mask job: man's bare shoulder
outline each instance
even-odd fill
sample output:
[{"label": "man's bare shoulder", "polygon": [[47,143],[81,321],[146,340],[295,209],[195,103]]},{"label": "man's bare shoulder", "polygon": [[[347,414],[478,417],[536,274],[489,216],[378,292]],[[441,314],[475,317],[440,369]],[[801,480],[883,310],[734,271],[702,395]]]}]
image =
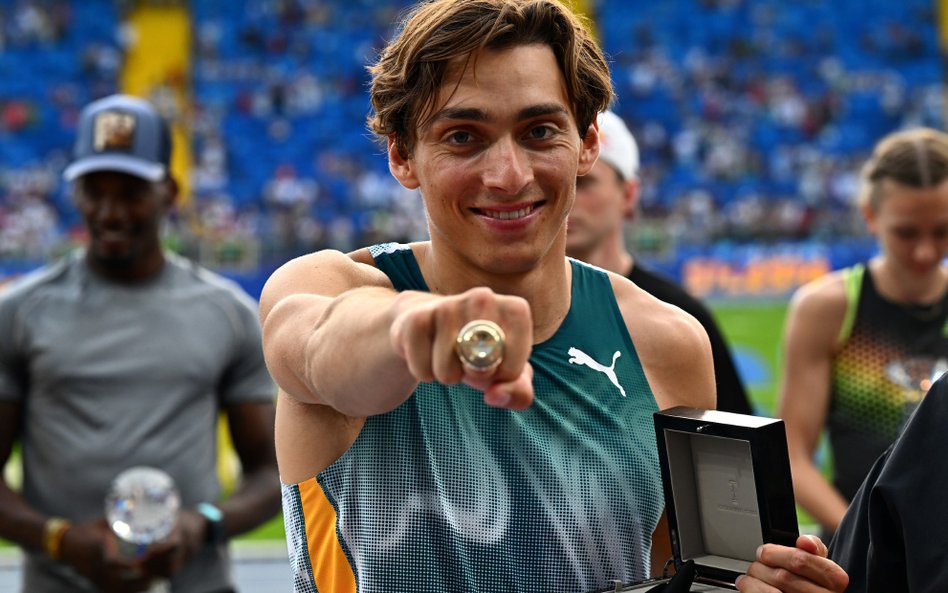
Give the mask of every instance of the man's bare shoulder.
[{"label": "man's bare shoulder", "polygon": [[715,404],[715,396],[710,344],[706,331],[692,315],[673,305],[663,302],[640,288],[626,278],[616,275],[610,275],[618,304],[656,400],[660,408],[676,405],[688,405],[696,407],[713,408]]},{"label": "man's bare shoulder", "polygon": [[693,316],[676,306],[660,300],[621,275],[610,274],[614,292],[621,311],[631,331],[652,333],[673,334],[666,336],[656,336],[674,340],[679,331],[684,331],[686,340],[697,330],[698,336],[704,335],[704,330]]},{"label": "man's bare shoulder", "polygon": [[326,279],[327,275],[332,276],[340,275],[347,276],[374,275],[371,270],[375,270],[374,259],[366,247],[349,253],[345,253],[332,249],[321,250],[297,257],[280,266],[273,274],[273,278],[279,278],[285,276],[292,278],[294,282],[304,282],[312,278],[317,283]]},{"label": "man's bare shoulder", "polygon": [[[395,243],[381,244],[375,247],[384,253],[408,250],[412,252],[414,256],[419,263],[425,258],[430,248],[430,241],[418,241],[407,243]],[[354,261],[375,267],[375,258],[372,253],[372,248],[368,247],[363,247],[347,253],[346,255]]]},{"label": "man's bare shoulder", "polygon": [[311,294],[335,296],[353,288],[370,286],[391,287],[388,277],[374,266],[374,260],[366,248],[346,254],[336,250],[326,249],[297,257],[280,266],[267,281],[261,293],[260,308],[263,317],[282,298],[291,294]]}]

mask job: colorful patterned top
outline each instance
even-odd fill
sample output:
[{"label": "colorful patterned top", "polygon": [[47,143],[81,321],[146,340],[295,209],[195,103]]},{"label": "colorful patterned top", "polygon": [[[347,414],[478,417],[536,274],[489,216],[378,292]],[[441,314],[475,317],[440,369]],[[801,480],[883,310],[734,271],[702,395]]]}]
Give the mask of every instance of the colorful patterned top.
[{"label": "colorful patterned top", "polygon": [[946,324],[948,320],[948,294],[932,305],[922,307],[898,304],[885,299],[876,289],[871,274],[863,264],[843,270],[849,304],[839,341],[844,345],[833,361],[831,401],[828,422],[834,469],[834,483],[847,500],[852,499],[874,462],[895,439],[908,417],[936,378],[948,368],[948,338]]},{"label": "colorful patterned top", "polygon": [[[420,384],[411,398],[393,412],[369,418],[352,447],[336,462],[313,479],[283,488],[286,529],[297,592],[486,592],[515,591],[525,593],[579,592],[605,588],[611,579],[638,580],[648,577],[651,537],[664,506],[652,417],[657,407],[616,302],[609,279],[604,271],[573,260],[572,304],[557,334],[533,348],[535,402],[524,412],[486,407],[480,393],[464,385]],[[371,248],[377,266],[389,276],[397,290],[428,290],[411,250],[407,245],[387,244]]]}]

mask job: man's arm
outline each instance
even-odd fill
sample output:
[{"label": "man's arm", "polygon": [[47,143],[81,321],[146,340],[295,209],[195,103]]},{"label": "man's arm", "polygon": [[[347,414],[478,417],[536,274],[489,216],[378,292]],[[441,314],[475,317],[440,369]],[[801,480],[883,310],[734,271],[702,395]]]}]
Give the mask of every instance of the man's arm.
[{"label": "man's arm", "polygon": [[[0,536],[29,550],[43,551],[43,530],[47,517],[27,504],[6,482],[3,475],[0,475]],[[19,433],[20,419],[22,408],[18,403],[0,402],[0,474],[12,455],[13,446]]]},{"label": "man's arm", "polygon": [[693,296],[678,284],[637,264],[630,278],[639,286],[663,301],[679,307],[696,318],[707,333],[711,348],[716,385],[716,409],[725,411],[746,414],[754,414],[745,386],[741,380],[727,341],[721,331],[711,310],[699,299]]},{"label": "man's arm", "polygon": [[[268,367],[280,389],[276,425],[276,443],[281,479],[293,484],[313,476],[343,453],[357,437],[365,417],[394,410],[410,396],[418,382],[436,380],[445,384],[465,383],[484,392],[485,404],[513,409],[522,409],[533,401],[532,372],[528,360],[533,338],[532,315],[525,299],[496,293],[486,288],[475,288],[460,294],[445,296],[415,291],[395,292],[387,276],[370,264],[371,258],[364,250],[348,256],[331,250],[302,257],[285,264],[271,277],[263,291],[260,306],[264,352]],[[507,337],[503,361],[494,372],[478,376],[464,370],[455,352],[456,334],[465,323],[475,319],[490,319],[504,328]],[[311,443],[314,447],[301,447],[300,443]],[[312,434],[319,430],[317,443]]]},{"label": "man's arm", "polygon": [[[612,281],[617,300],[650,387],[660,410],[681,405],[712,410],[715,405],[715,386],[711,350],[705,330],[694,317],[676,306],[669,305],[617,275],[612,275]],[[652,535],[651,562],[651,577],[661,576],[666,562],[673,555],[666,512],[663,513]]]},{"label": "man's arm", "polygon": [[695,318],[678,307],[664,303],[619,275],[611,275],[615,294],[650,387],[660,410],[680,405],[712,410],[715,406],[716,391],[711,351],[707,333]]},{"label": "man's arm", "polygon": [[[419,381],[436,381],[446,384],[466,383],[484,392],[486,404],[509,408],[525,408],[532,400],[532,374],[527,365],[533,338],[533,322],[528,302],[520,297],[499,294],[481,286],[459,294],[441,295],[416,291],[395,292],[386,276],[374,267],[337,252],[328,251],[301,257],[280,268],[266,285],[261,299],[264,351],[269,370],[284,393],[303,402],[326,405],[347,416],[359,418],[391,411],[406,401]],[[489,374],[475,374],[463,369],[454,349],[458,332],[463,325],[475,319],[487,319],[498,323],[506,334],[504,357],[498,368]]]},{"label": "man's arm", "polygon": [[274,427],[275,409],[272,403],[246,403],[227,407],[227,415],[229,429],[241,467],[240,481],[232,494],[220,504],[226,534],[230,537],[244,533],[260,525],[277,514],[281,506],[281,494],[274,447]]},{"label": "man's arm", "polygon": [[778,415],[785,420],[796,501],[829,531],[834,531],[849,505],[839,492],[828,482],[814,462],[813,457],[826,421],[830,399],[830,382],[832,361],[846,308],[846,297],[842,280],[838,275],[832,275],[800,289],[791,301],[786,326],[784,341],[785,361],[778,405]]},{"label": "man's arm", "polygon": [[27,550],[42,551],[43,531],[47,518],[44,514],[28,505],[24,499],[9,486],[3,471],[13,452],[14,445],[21,436],[24,408],[23,403],[28,382],[26,373],[29,366],[24,359],[17,341],[16,320],[19,316],[16,304],[17,300],[9,291],[0,303],[0,335],[4,336],[0,341],[0,537],[15,543]]},{"label": "man's arm", "polygon": [[389,336],[398,295],[382,272],[336,251],[322,251],[292,260],[277,270],[266,283],[261,296],[260,307],[264,353],[271,375],[285,394],[303,403],[327,405],[349,416],[362,417],[385,412],[395,408],[409,396],[417,381],[409,372],[404,360],[393,350]]},{"label": "man's arm", "polygon": [[665,568],[668,561],[673,558],[673,553],[667,515],[667,509],[662,514],[652,536],[651,563],[650,576],[655,578],[664,576]]},{"label": "man's arm", "polygon": [[711,313],[706,310],[707,320],[701,322],[708,334],[711,346],[717,390],[717,396],[716,409],[724,411],[752,415],[753,411],[747,391],[741,379],[727,342]]}]

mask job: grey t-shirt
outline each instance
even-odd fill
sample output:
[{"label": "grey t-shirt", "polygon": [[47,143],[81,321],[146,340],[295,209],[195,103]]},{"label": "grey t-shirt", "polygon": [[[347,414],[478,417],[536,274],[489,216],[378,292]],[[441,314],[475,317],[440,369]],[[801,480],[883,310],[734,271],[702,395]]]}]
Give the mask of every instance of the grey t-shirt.
[{"label": "grey t-shirt", "polygon": [[[174,478],[185,506],[218,499],[220,491],[216,470],[216,424],[219,410],[233,404],[274,401],[275,388],[265,366],[255,302],[234,283],[170,253],[161,274],[145,283],[127,287],[108,282],[91,273],[80,252],[26,276],[0,294],[0,400],[23,404],[21,440],[24,470],[23,496],[35,509],[79,522],[103,516],[105,495],[113,478],[125,468],[141,465],[160,467]],[[174,591],[199,593],[221,589],[231,584],[226,549],[207,549],[174,580]],[[24,590],[34,593],[95,590],[81,585],[65,585],[76,578],[40,555],[28,555],[24,573]]]}]

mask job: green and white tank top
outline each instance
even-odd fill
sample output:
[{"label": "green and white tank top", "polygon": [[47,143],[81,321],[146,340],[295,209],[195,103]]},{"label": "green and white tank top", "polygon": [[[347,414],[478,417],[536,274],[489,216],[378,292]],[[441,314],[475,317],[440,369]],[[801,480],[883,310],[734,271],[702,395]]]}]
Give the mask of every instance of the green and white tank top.
[{"label": "green and white tank top", "polygon": [[[498,410],[484,405],[481,393],[466,386],[423,382],[403,405],[392,412],[369,418],[351,448],[330,467],[305,483],[283,486],[286,526],[297,591],[525,593],[581,592],[607,587],[611,579],[640,580],[648,576],[652,534],[664,506],[652,416],[658,409],[604,271],[573,260],[571,308],[555,336],[533,348],[535,402],[525,411]],[[379,269],[385,272],[398,290],[428,290],[409,246],[388,243],[370,248]]]}]

